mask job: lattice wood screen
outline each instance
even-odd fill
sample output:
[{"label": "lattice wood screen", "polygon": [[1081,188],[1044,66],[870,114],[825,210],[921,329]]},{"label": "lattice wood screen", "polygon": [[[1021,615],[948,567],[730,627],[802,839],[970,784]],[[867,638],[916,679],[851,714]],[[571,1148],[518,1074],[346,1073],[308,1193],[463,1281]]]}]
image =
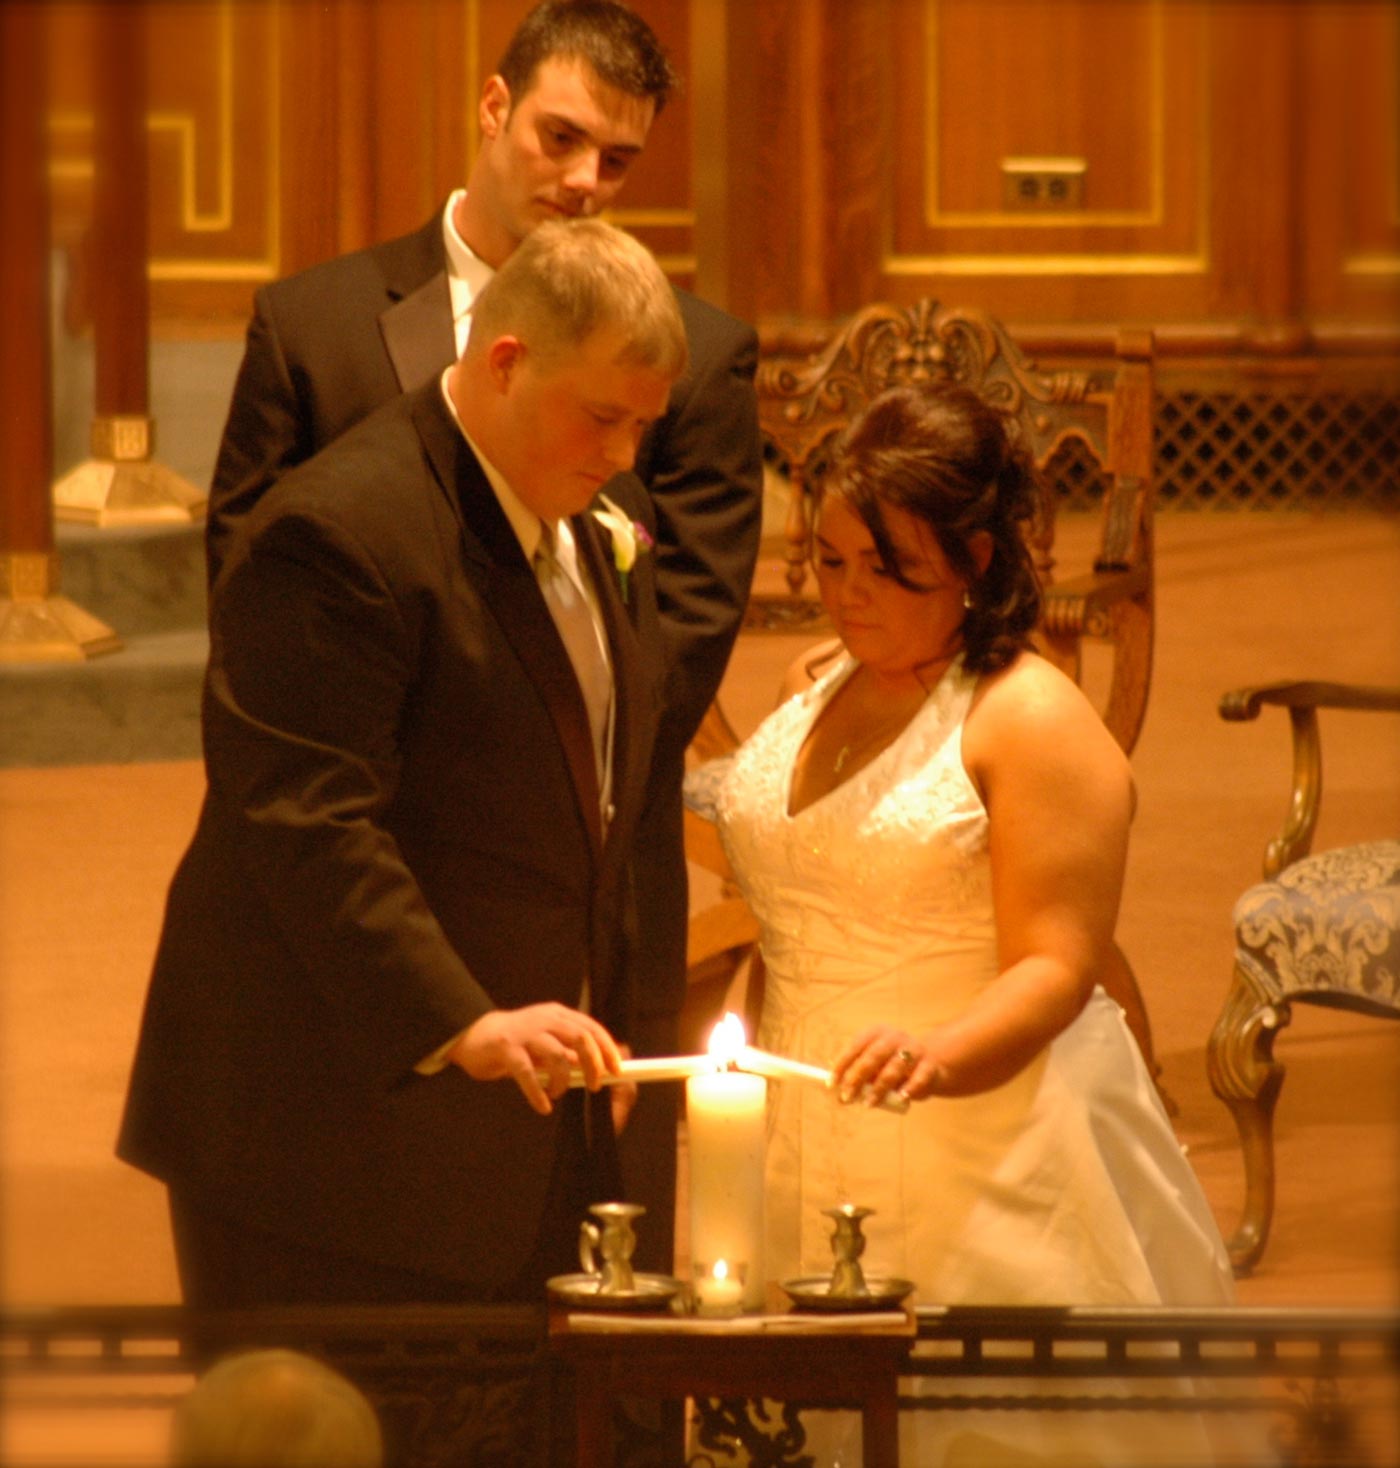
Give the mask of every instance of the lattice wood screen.
[{"label": "lattice wood screen", "polygon": [[[1158,508],[1163,510],[1256,509],[1264,508],[1319,509],[1354,507],[1400,510],[1400,399],[1382,394],[1285,394],[1250,391],[1174,391],[1157,394],[1154,428]],[[1050,471],[1061,488],[1066,508],[1090,508],[1103,492],[1104,477],[1083,445],[1071,440],[1051,461]]]}]

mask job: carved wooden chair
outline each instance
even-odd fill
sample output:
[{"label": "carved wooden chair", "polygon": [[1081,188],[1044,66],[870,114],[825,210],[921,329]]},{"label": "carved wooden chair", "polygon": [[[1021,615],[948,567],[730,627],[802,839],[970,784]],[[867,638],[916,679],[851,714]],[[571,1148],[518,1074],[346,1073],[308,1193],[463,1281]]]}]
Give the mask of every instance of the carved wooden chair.
[{"label": "carved wooden chair", "polygon": [[[1041,475],[1044,494],[1027,535],[1047,599],[1038,641],[1046,656],[1080,682],[1084,640],[1101,640],[1111,652],[1111,674],[1100,712],[1120,745],[1130,753],[1143,724],[1149,691],[1153,635],[1153,343],[1150,331],[1120,332],[1112,367],[1099,370],[1042,372],[1029,362],[999,324],[977,310],[948,308],[926,299],[909,308],[876,304],[854,314],[821,349],[804,358],[772,358],[760,364],[757,380],[760,421],[771,454],[791,487],[784,541],[785,591],[753,595],[745,618],[746,631],[830,631],[807,577],[814,525],[827,469],[840,434],[871,400],[893,385],[948,381],[971,387],[1018,418]],[[1071,439],[1083,444],[1106,476],[1096,554],[1089,568],[1065,579],[1056,574],[1055,521],[1060,492],[1053,477],[1062,449]],[[702,972],[714,983],[715,963],[737,965],[752,954],[753,940],[732,886],[727,886],[718,908],[697,914],[692,927],[694,978]],[[1125,1010],[1150,1066],[1156,1069],[1146,1008],[1126,959],[1108,985]],[[738,741],[719,703],[713,705],[691,749],[701,761],[732,751]],[[687,855],[725,878],[727,869],[703,815],[688,812]]]},{"label": "carved wooden chair", "polygon": [[1248,688],[1226,693],[1220,704],[1221,717],[1234,721],[1254,720],[1265,705],[1288,708],[1293,737],[1293,786],[1284,830],[1265,847],[1263,882],[1247,890],[1234,907],[1235,963],[1230,989],[1207,1046],[1207,1067],[1212,1088],[1234,1115],[1244,1154],[1246,1196],[1241,1221],[1227,1245],[1236,1274],[1246,1274],[1259,1262],[1269,1235],[1276,1192],[1272,1118],[1286,1068],[1272,1057],[1275,1037],[1290,1022],[1293,1001],[1333,1006],[1389,1018],[1400,1018],[1400,836],[1310,854],[1321,802],[1322,764],[1318,711],[1325,708],[1400,712],[1400,688],[1365,688],[1318,682],[1295,682]]}]

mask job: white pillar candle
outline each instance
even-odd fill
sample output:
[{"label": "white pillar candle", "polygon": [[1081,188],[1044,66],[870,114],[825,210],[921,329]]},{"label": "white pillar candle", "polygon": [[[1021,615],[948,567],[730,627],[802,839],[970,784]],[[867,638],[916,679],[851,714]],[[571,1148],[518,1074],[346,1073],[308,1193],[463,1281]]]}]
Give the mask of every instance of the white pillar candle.
[{"label": "white pillar candle", "polygon": [[[744,1275],[743,1307],[762,1310],[766,1291],[763,1263],[764,1215],[764,1175],[766,1132],[766,1078],[725,1069],[692,1077],[686,1082],[690,1195],[690,1257],[711,1270],[717,1261],[724,1260],[732,1273]],[[717,1063],[724,1064],[724,1051],[711,1040]]]}]

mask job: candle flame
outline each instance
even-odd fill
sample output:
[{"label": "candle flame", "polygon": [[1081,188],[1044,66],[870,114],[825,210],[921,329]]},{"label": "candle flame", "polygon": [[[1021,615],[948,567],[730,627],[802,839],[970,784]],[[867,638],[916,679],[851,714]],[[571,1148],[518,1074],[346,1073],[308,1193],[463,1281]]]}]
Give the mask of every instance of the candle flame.
[{"label": "candle flame", "polygon": [[712,1031],[708,1043],[708,1052],[720,1069],[731,1067],[746,1048],[747,1039],[742,1020],[734,1012],[727,1012]]},{"label": "candle flame", "polygon": [[719,1259],[714,1265],[712,1273],[714,1279],[722,1281],[728,1278],[729,1271],[727,1263],[724,1259]]}]

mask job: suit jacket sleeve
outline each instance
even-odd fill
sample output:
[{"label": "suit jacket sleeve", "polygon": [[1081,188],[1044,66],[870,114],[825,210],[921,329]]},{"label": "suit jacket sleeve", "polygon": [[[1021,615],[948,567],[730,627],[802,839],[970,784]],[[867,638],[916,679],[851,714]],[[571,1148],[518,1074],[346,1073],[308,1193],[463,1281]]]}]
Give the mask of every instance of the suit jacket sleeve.
[{"label": "suit jacket sleeve", "polygon": [[238,847],[239,865],[257,890],[249,898],[263,907],[340,1024],[332,1040],[348,1049],[365,1071],[389,1084],[494,1006],[446,937],[386,820],[401,775],[396,732],[414,672],[413,629],[370,553],[341,528],[313,514],[275,517],[231,560],[213,607],[210,668],[205,697],[205,741],[210,795]]},{"label": "suit jacket sleeve", "polygon": [[758,549],[762,490],[761,453],[754,382],[758,342],[752,329],[700,302],[682,296],[691,345],[691,370],[678,386],[667,413],[645,446],[638,471],[652,496],[658,523],[658,586],[667,671],[665,711],[657,746],[672,755],[685,749],[718,690],[747,605]]},{"label": "suit jacket sleeve", "polygon": [[254,314],[248,328],[244,355],[235,383],[230,409],[212,480],[206,529],[206,549],[209,585],[213,584],[224,559],[235,524],[251,510],[268,486],[288,469],[310,457],[316,446],[311,442],[308,416],[301,408],[277,330],[270,296],[265,288],[256,294]]}]

